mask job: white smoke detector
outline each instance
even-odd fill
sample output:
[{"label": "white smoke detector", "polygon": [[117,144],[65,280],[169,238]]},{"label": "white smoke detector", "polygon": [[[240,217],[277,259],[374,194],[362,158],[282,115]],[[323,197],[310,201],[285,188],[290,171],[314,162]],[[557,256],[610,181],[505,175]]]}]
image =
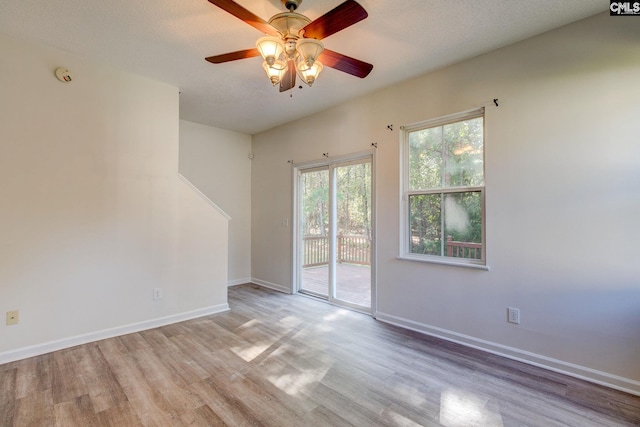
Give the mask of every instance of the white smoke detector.
[{"label": "white smoke detector", "polygon": [[72,77],[71,72],[67,69],[63,67],[60,67],[56,69],[55,74],[58,79],[59,80],[64,83],[69,83],[72,81]]}]

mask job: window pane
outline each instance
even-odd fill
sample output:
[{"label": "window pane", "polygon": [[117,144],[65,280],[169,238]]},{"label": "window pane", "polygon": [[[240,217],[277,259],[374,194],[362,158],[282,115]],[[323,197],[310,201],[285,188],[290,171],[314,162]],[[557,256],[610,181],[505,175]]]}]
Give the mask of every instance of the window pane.
[{"label": "window pane", "polygon": [[329,176],[328,169],[315,171],[305,172],[301,175],[302,216],[302,228],[304,237],[311,237],[320,236],[324,237],[328,235],[328,188]]},{"label": "window pane", "polygon": [[446,256],[459,258],[476,259],[481,259],[482,235],[481,193],[479,192],[466,192],[445,194],[443,210],[446,240]]},{"label": "window pane", "polygon": [[421,130],[409,133],[409,190],[416,190],[434,188],[438,188],[442,186],[442,127],[436,127],[434,128]]},{"label": "window pane", "polygon": [[474,186],[478,186],[483,185],[483,117],[472,119],[454,123],[443,126],[445,148],[445,187]]},{"label": "window pane", "polygon": [[410,245],[410,253],[433,255],[442,255],[441,228],[441,206],[442,194],[427,194],[425,195],[415,195],[409,196]]},{"label": "window pane", "polygon": [[403,234],[409,241],[403,241],[402,253],[440,257],[456,258],[468,264],[485,264],[485,251],[483,239],[484,210],[484,108],[436,118],[408,126],[403,131],[405,179],[402,188],[406,205],[403,204]]},{"label": "window pane", "polygon": [[370,240],[371,236],[371,171],[371,163],[367,162],[340,166],[336,168],[336,195],[337,229],[338,235],[353,236],[363,236]]}]

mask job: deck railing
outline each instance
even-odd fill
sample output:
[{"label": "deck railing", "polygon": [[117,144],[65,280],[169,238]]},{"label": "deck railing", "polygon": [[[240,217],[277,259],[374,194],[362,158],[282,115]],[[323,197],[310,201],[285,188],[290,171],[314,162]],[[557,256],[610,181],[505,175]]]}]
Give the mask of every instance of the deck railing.
[{"label": "deck railing", "polygon": [[[337,237],[337,262],[354,264],[367,265],[371,265],[371,240],[364,236],[347,236],[341,235]],[[329,260],[329,241],[327,236],[309,236],[303,238],[303,268],[309,267],[327,265]],[[446,244],[446,256],[451,257],[471,259],[482,259],[482,244],[480,243],[453,241],[452,237],[448,236]]]},{"label": "deck railing", "polygon": [[329,245],[328,238],[323,236],[316,237],[303,237],[303,268],[308,267],[324,265],[328,264]]},{"label": "deck railing", "polygon": [[337,262],[342,263],[342,262],[354,264],[369,265],[371,264],[370,258],[371,250],[371,241],[368,237],[362,236],[338,236],[337,246],[338,250]]},{"label": "deck railing", "polygon": [[[371,241],[368,237],[362,236],[347,236],[341,235],[337,237],[337,262],[365,265],[370,265],[371,261],[370,257],[371,251]],[[303,238],[303,267],[308,267],[324,265],[328,265],[329,247],[328,237],[322,236],[310,236]]]},{"label": "deck railing", "polygon": [[471,259],[482,259],[482,244],[480,243],[453,241],[453,237],[448,235],[446,245],[446,252],[448,257],[464,258]]}]

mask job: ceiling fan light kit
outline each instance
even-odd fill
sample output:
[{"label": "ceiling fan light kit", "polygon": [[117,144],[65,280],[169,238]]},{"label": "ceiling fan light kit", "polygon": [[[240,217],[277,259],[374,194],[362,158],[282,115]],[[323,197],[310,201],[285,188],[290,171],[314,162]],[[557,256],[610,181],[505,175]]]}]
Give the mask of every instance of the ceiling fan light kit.
[{"label": "ceiling fan light kit", "polygon": [[319,61],[315,61],[311,67],[307,67],[305,63],[300,63],[297,69],[298,73],[300,77],[307,85],[311,87],[322,70],[324,66]]},{"label": "ceiling fan light kit", "polygon": [[296,74],[307,86],[312,86],[325,66],[319,59],[325,58],[327,66],[361,78],[366,77],[372,69],[372,65],[333,51],[325,50],[323,44],[320,40],[358,22],[368,16],[366,12],[355,0],[348,0],[314,21],[301,14],[294,12],[303,0],[280,0],[289,11],[275,15],[267,22],[258,17],[232,0],[209,0],[209,2],[219,7],[257,29],[267,34],[256,41],[256,48],[208,57],[207,61],[217,64],[261,55],[264,60],[262,66],[273,86],[280,84],[280,91],[287,91],[295,86]]},{"label": "ceiling fan light kit", "polygon": [[256,47],[265,61],[263,67],[269,79],[274,86],[280,83],[286,72],[287,67],[281,65],[293,60],[297,72],[301,79],[309,86],[313,84],[323,67],[317,59],[324,48],[319,40],[303,38],[303,28],[312,21],[301,14],[293,12],[300,2],[287,2],[283,0],[283,4],[290,8],[290,12],[281,13],[272,17],[268,23],[275,28],[280,37],[266,36],[257,40]]},{"label": "ceiling fan light kit", "polygon": [[311,68],[317,59],[324,49],[324,47],[321,42],[314,39],[303,39],[298,41],[296,50],[297,50],[299,57],[299,63],[303,63],[308,67],[306,68]]},{"label": "ceiling fan light kit", "polygon": [[[289,35],[285,38],[280,38],[272,36],[266,36],[257,40],[256,47],[260,53],[264,60],[263,67],[269,79],[274,86],[279,84],[287,68],[285,63],[292,60],[296,65],[296,69],[300,77],[307,85],[311,86],[321,71],[323,67],[317,59],[322,52],[324,48],[322,43],[314,39],[305,39],[298,36]],[[291,30],[287,29],[285,34],[292,34]]]},{"label": "ceiling fan light kit", "polygon": [[274,86],[280,83],[281,80],[287,70],[286,64],[282,61],[275,61],[275,64],[269,65],[266,60],[263,64],[263,67],[268,77]]},{"label": "ceiling fan light kit", "polygon": [[271,36],[266,36],[257,40],[256,46],[261,55],[269,66],[273,66],[276,60],[281,56],[284,51],[284,46],[279,38]]}]

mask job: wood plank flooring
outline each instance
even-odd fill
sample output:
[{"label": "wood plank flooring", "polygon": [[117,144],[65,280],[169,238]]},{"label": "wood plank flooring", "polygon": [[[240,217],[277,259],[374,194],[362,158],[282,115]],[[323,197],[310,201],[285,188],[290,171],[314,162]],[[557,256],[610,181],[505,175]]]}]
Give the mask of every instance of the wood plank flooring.
[{"label": "wood plank flooring", "polygon": [[0,366],[0,426],[15,426],[397,426],[607,426],[640,425],[640,398],[506,359],[383,324],[366,315],[338,308],[306,297],[286,295],[248,284],[229,288],[230,311],[138,333],[92,343]]}]

